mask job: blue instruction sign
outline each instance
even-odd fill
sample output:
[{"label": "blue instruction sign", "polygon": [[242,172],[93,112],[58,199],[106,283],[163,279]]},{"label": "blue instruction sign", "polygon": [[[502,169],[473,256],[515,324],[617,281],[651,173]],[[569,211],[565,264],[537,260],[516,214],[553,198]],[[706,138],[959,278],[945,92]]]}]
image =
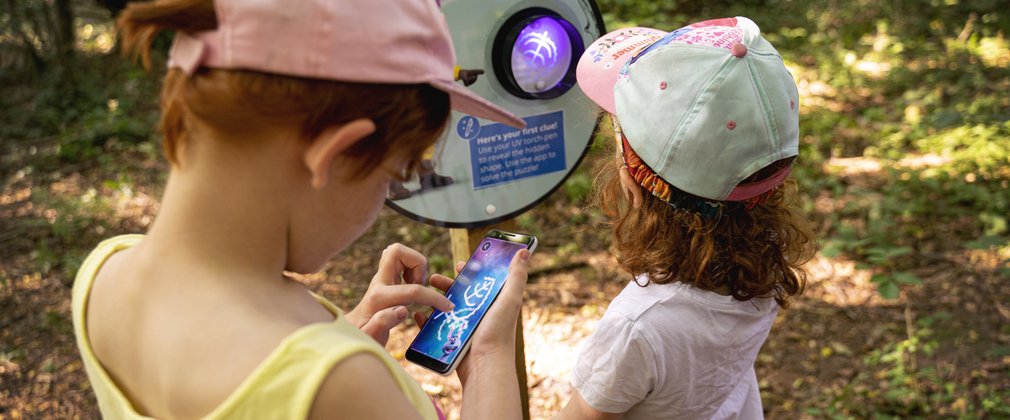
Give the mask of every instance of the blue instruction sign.
[{"label": "blue instruction sign", "polygon": [[563,110],[524,118],[527,128],[519,129],[496,123],[479,127],[479,132],[470,143],[470,153],[473,178],[473,186],[475,190],[534,176],[565,170],[566,166],[564,123]]}]

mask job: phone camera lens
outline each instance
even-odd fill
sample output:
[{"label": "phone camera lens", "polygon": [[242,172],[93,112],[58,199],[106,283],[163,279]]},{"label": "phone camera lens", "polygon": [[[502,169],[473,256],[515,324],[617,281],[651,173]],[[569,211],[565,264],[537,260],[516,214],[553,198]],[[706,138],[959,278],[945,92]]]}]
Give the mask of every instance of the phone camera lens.
[{"label": "phone camera lens", "polygon": [[481,250],[485,252],[491,247],[491,243],[490,242],[486,242],[481,246]]}]

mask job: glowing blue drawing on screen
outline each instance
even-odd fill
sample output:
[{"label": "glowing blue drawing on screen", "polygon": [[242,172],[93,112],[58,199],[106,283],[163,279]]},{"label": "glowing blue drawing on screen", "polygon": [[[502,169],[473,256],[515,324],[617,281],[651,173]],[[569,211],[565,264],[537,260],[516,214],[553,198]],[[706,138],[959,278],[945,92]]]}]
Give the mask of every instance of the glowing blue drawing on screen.
[{"label": "glowing blue drawing on screen", "polygon": [[[474,306],[476,305],[483,306],[489,295],[489,292],[496,281],[493,277],[485,276],[483,281],[479,283],[471,285],[464,294],[464,300],[468,306]],[[480,298],[479,302],[475,301]]]},{"label": "glowing blue drawing on screen", "polygon": [[[469,328],[471,319],[479,308],[484,308],[496,282],[495,277],[485,276],[482,282],[472,284],[464,291],[463,296],[466,307],[450,312],[443,312],[436,315],[434,319],[442,318],[442,322],[439,326],[436,336],[439,341],[444,340],[446,344],[442,348],[443,354],[449,354],[459,348],[462,333]],[[451,294],[446,297],[452,298]]]},{"label": "glowing blue drawing on screen", "polygon": [[551,16],[543,16],[530,21],[519,33],[513,46],[511,61],[512,68],[516,83],[521,89],[531,93],[545,92],[558,84],[567,75],[572,59],[572,40],[559,18]]},{"label": "glowing blue drawing on screen", "polygon": [[450,362],[462,349],[472,335],[474,330],[502,288],[508,275],[508,267],[513,256],[526,245],[497,239],[487,238],[462,271],[446,295],[449,300],[455,304],[455,310],[450,312],[434,311],[430,319],[422,328],[417,338],[411,345],[412,349],[444,363]]}]

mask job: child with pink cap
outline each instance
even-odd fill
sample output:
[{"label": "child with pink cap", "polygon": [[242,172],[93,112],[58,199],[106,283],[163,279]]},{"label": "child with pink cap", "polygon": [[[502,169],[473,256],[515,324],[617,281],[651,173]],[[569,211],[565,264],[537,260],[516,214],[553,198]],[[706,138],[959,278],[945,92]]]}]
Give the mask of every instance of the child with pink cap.
[{"label": "child with pink cap", "polygon": [[[446,22],[434,0],[157,0],[129,5],[119,19],[124,50],[142,56],[149,67],[150,43],[162,29],[176,32],[162,94],[162,129],[165,153],[172,164],[158,216],[145,235],[116,236],[101,243],[83,263],[75,281],[72,302],[75,336],[101,412],[105,418],[310,418],[435,419],[443,416],[415,380],[383,349],[390,329],[408,317],[407,304],[420,304],[450,311],[453,303],[426,284],[446,290],[453,280],[440,275],[427,276],[425,256],[397,243],[386,248],[361,303],[346,313],[294,280],[288,273],[312,273],[356,240],[374,222],[391,182],[410,172],[444,129],[451,109],[519,127],[522,121],[458,85],[453,79],[454,55]],[[493,413],[504,418],[521,417],[514,361],[515,327],[526,279],[527,250],[515,255],[503,291],[475,334],[470,352],[457,371],[463,386],[463,418]]]},{"label": "child with pink cap", "polygon": [[798,92],[780,56],[748,18],[738,17],[696,23],[669,33],[647,28],[628,28],[609,33],[592,44],[582,56],[577,69],[578,83],[587,95],[612,116],[617,147],[614,159],[599,170],[597,202],[610,220],[617,261],[636,278],[612,301],[593,335],[584,343],[572,374],[573,396],[558,418],[588,419],[756,419],[764,416],[753,364],[780,308],[803,289],[805,278],[801,265],[813,254],[814,241],[809,225],[797,207],[793,187],[783,185],[798,151]]}]

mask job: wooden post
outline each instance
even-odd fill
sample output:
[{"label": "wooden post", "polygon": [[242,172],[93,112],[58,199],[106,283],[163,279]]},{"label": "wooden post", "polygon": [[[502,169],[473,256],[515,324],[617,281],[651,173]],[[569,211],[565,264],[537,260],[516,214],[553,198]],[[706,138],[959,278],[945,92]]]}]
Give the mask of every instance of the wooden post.
[{"label": "wooden post", "polygon": [[[510,219],[497,224],[475,229],[450,229],[451,248],[453,264],[457,261],[466,261],[482,240],[486,232],[491,229],[498,229],[513,232],[518,228],[515,219]],[[522,313],[520,312],[517,322],[516,333],[515,365],[524,420],[530,420],[528,383],[525,362],[524,339],[522,324]]]}]

